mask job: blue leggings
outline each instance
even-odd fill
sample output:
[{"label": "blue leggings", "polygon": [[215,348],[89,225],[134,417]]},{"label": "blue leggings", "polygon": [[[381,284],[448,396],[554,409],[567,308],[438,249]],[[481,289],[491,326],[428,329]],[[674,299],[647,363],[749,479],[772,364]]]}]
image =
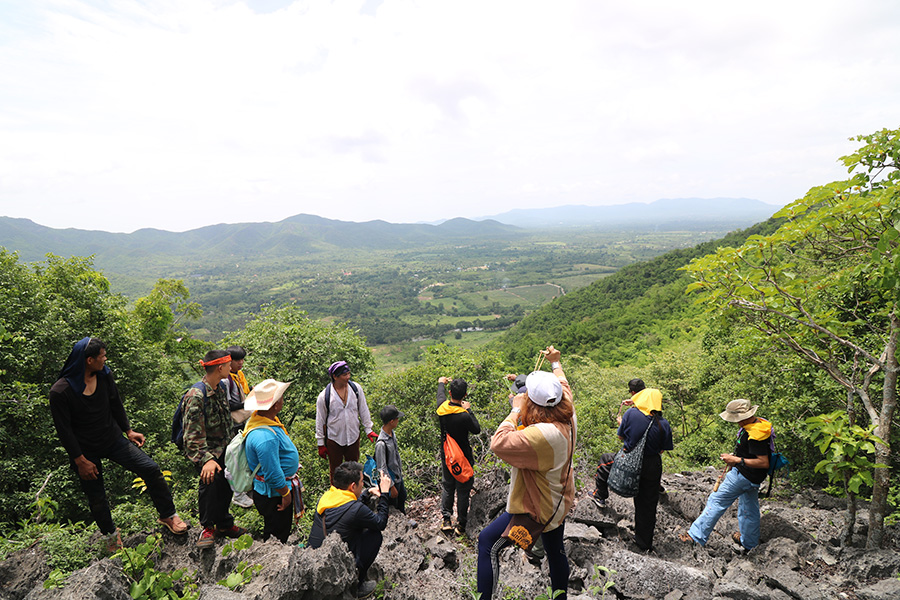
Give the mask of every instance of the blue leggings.
[{"label": "blue leggings", "polygon": [[[478,538],[477,590],[481,595],[481,600],[491,600],[496,590],[499,579],[499,552],[510,543],[508,539],[501,537],[511,518],[510,513],[504,512],[481,531]],[[566,600],[570,568],[565,552],[563,540],[565,521],[551,531],[542,533],[541,537],[548,561],[552,590],[563,590],[564,593],[558,596],[558,600]]]}]

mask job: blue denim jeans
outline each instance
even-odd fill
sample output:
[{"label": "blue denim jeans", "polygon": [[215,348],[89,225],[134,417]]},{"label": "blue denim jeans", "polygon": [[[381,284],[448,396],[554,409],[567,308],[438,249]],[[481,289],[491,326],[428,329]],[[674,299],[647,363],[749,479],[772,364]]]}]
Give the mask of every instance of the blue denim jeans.
[{"label": "blue denim jeans", "polygon": [[[111,460],[145,480],[150,498],[161,518],[172,517],[176,512],[171,493],[158,465],[146,454],[129,440],[121,436],[116,438],[108,450],[97,454],[85,454],[85,457],[96,465],[99,476],[94,480],[79,480],[82,489],[88,498],[91,514],[102,533],[107,534],[114,532],[116,528],[113,522],[104,484],[102,462],[102,457]],[[72,461],[72,467],[77,476],[79,472]]]},{"label": "blue denim jeans", "polygon": [[752,549],[759,545],[760,531],[760,517],[758,495],[760,485],[752,483],[736,469],[731,468],[717,491],[711,494],[704,510],[701,514],[692,524],[689,530],[689,535],[693,540],[701,545],[705,545],[717,522],[737,498],[739,502],[738,509],[738,520],[741,537],[741,545],[748,549]]}]

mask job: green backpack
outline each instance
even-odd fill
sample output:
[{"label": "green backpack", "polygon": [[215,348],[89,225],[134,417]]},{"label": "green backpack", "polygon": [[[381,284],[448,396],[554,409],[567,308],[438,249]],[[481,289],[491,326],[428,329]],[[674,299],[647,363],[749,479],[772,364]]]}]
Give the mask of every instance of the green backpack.
[{"label": "green backpack", "polygon": [[[225,476],[234,492],[239,493],[246,493],[252,490],[254,479],[261,465],[259,464],[251,471],[246,457],[245,444],[246,437],[243,429],[236,434],[228,445],[225,452]],[[272,431],[271,427],[264,427]]]}]

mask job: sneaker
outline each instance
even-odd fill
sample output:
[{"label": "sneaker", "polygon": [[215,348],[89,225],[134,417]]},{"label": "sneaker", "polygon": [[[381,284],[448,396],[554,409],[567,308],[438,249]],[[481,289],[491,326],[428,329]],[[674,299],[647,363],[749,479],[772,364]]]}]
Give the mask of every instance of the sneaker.
[{"label": "sneaker", "polygon": [[222,536],[232,538],[237,538],[242,535],[247,533],[247,530],[235,525],[230,526],[232,527],[226,528],[216,527],[215,532],[215,536]]},{"label": "sneaker", "polygon": [[453,527],[449,518],[444,518],[443,523],[440,529],[442,533],[449,535],[453,533]]},{"label": "sneaker", "polygon": [[362,598],[366,598],[374,593],[376,586],[375,581],[371,580],[367,580],[360,583],[357,590],[356,597],[361,599]]},{"label": "sneaker", "polygon": [[409,527],[409,528],[413,529],[417,527],[418,523],[417,521],[413,519],[409,519],[407,523]]},{"label": "sneaker", "polygon": [[196,548],[207,548],[213,546],[215,542],[215,530],[211,527],[204,527],[198,540],[196,543]]},{"label": "sneaker", "polygon": [[114,554],[123,548],[119,529],[118,528],[113,532],[105,536],[104,541],[108,554]]},{"label": "sneaker", "polygon": [[454,528],[453,533],[454,535],[460,537],[466,537],[467,535],[465,526],[462,526],[458,525]]},{"label": "sneaker", "polygon": [[731,539],[734,545],[734,549],[739,552],[745,552],[748,550],[741,544],[741,536],[740,532],[734,532],[731,537]]},{"label": "sneaker", "polygon": [[248,493],[243,492],[239,492],[234,494],[232,499],[232,503],[240,507],[245,508],[250,508],[254,506],[253,500]]},{"label": "sneaker", "polygon": [[607,503],[606,499],[601,498],[591,495],[591,499],[595,505],[598,509],[605,509]]},{"label": "sneaker", "polygon": [[540,556],[528,550],[524,550],[524,556],[526,561],[532,565],[539,568],[541,564],[542,560],[542,556]]}]

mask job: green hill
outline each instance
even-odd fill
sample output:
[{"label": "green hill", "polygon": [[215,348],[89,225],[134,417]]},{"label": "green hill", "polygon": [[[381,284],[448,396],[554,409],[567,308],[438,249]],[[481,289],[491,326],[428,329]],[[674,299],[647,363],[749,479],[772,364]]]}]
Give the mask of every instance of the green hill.
[{"label": "green hill", "polygon": [[719,239],[702,243],[688,249],[675,250],[650,260],[629,265],[609,276],[557,299],[530,314],[492,343],[492,348],[500,350],[511,363],[523,369],[531,367],[537,350],[552,343],[566,352],[587,356],[599,365],[612,367],[627,363],[640,364],[646,361],[652,353],[689,340],[696,336],[695,329],[700,326],[700,311],[685,295],[685,290],[691,279],[679,269],[695,258],[714,252],[717,247],[741,245],[750,235],[765,235],[776,230],[780,221],[770,219],[746,229],[733,232]]}]

